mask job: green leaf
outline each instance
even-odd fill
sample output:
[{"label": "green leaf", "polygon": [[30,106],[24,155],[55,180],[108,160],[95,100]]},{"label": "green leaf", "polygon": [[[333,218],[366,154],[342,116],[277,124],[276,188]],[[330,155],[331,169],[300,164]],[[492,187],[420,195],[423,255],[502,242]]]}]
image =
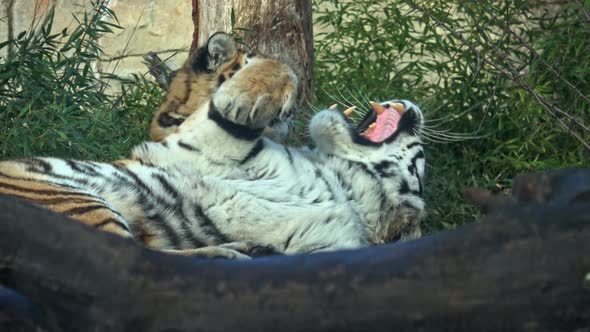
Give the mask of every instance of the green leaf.
[{"label": "green leaf", "polygon": [[231,29],[233,30],[235,26],[236,21],[235,10],[234,12],[234,7],[231,8],[230,17],[230,21]]}]

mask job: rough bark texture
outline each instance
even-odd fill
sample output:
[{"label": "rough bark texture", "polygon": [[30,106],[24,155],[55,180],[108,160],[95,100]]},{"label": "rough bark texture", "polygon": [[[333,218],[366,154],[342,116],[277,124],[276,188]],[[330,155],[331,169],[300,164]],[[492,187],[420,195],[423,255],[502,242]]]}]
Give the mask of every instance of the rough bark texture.
[{"label": "rough bark texture", "polygon": [[579,169],[571,168],[544,172],[542,173],[529,173],[521,175],[515,178],[512,185],[511,196],[499,193],[495,194],[478,188],[470,188],[466,189],[463,196],[468,201],[477,207],[482,213],[486,214],[498,209],[505,209],[522,204],[530,203],[547,204],[556,207],[566,208],[572,204],[586,204],[590,205],[590,169]]},{"label": "rough bark texture", "polygon": [[[498,207],[481,222],[414,241],[353,251],[290,257],[269,257],[246,262],[195,259],[167,255],[142,248],[131,241],[101,232],[8,197],[0,197],[0,283],[31,299],[32,304],[14,294],[11,309],[0,315],[0,325],[6,315],[16,318],[3,326],[29,326],[31,319],[52,331],[375,331],[587,331],[590,324],[590,215],[590,204],[574,200],[558,203],[548,200]],[[590,171],[586,171],[582,183],[590,181]]]},{"label": "rough bark texture", "polygon": [[312,7],[311,0],[234,0],[228,1],[206,0],[193,0],[193,17],[195,24],[195,34],[196,38],[193,42],[193,47],[200,46],[216,31],[230,32],[232,28],[232,8],[235,15],[235,28],[241,28],[236,33],[243,38],[245,43],[266,55],[288,63],[296,72],[301,80],[300,106],[311,102],[313,88],[312,84],[313,72],[313,40]]},{"label": "rough bark texture", "polygon": [[199,5],[200,0],[192,0],[192,18],[194,26],[193,37],[192,43],[191,44],[190,53],[197,49],[198,45],[199,22],[200,22],[199,14],[200,10],[200,3]]}]

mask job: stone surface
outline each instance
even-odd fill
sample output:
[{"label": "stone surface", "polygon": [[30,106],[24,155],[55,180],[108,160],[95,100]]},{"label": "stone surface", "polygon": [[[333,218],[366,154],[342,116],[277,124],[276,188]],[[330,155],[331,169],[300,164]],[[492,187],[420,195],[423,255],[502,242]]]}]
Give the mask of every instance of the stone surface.
[{"label": "stone surface", "polygon": [[[114,72],[121,77],[129,77],[133,74],[144,74],[148,71],[142,63],[142,56],[150,51],[158,53],[162,59],[166,59],[171,67],[179,67],[185,60],[192,40],[193,26],[191,15],[192,5],[191,0],[109,0],[109,6],[116,14],[123,29],[107,35],[99,41],[105,53],[104,58],[97,66],[102,70],[109,73]],[[65,27],[72,26],[75,22],[72,14],[79,15],[92,7],[89,0],[0,0],[0,42],[4,41],[11,37],[16,37],[20,32],[34,28],[38,29],[41,23],[45,21],[50,10],[55,8],[54,32],[60,31]],[[9,49],[0,50],[0,56],[5,56]]]},{"label": "stone surface", "polygon": [[[193,25],[191,15],[192,5],[190,0],[119,0],[111,2],[110,6],[114,11],[119,19],[119,24],[125,28],[115,35],[105,39],[102,44],[108,58],[101,65],[104,70],[111,71],[116,67],[119,75],[127,76],[133,73],[145,74],[148,70],[142,63],[142,56],[151,51],[156,52],[160,57],[168,62],[171,67],[179,67],[187,57],[189,48],[192,41]],[[120,55],[126,57],[119,59]],[[108,59],[117,59],[113,61]]]},{"label": "stone surface", "polygon": [[[122,77],[129,78],[132,74],[145,75],[148,69],[142,64],[144,55],[151,51],[155,52],[173,69],[178,68],[186,58],[193,39],[192,0],[109,0],[109,6],[116,14],[123,29],[107,35],[101,39],[100,43],[105,53],[103,60],[96,65],[103,72],[116,74]],[[295,52],[311,52],[311,42],[303,43],[293,39],[293,30],[302,29],[300,14],[302,1],[280,3],[261,1],[257,2],[239,1],[200,0],[199,20],[201,28],[198,32],[199,47],[215,31],[229,32],[231,28],[231,11],[233,6],[238,20],[235,25],[241,28],[246,27],[252,30],[246,40],[255,44],[264,52],[269,54],[290,53],[290,48],[294,45],[306,45],[306,49]],[[91,0],[0,0],[0,42],[16,37],[21,32],[34,27],[39,27],[53,7],[55,11],[53,32],[59,32],[65,27],[72,27],[75,23],[73,15],[80,15],[91,8]],[[293,45],[279,45],[272,40],[257,41],[255,37],[260,29],[268,29],[289,35],[284,39]],[[300,77],[312,77],[313,63],[300,64],[297,59],[291,61],[294,68],[301,68]],[[293,22],[293,27],[285,26],[286,22],[281,22],[280,17],[292,17],[286,21]],[[248,16],[251,12],[260,13],[249,20],[242,20],[243,15]],[[0,50],[0,57],[6,56],[8,49]],[[311,85],[309,81],[306,88],[311,91]],[[273,13],[265,19],[263,14]],[[277,21],[268,21],[269,17]]]}]

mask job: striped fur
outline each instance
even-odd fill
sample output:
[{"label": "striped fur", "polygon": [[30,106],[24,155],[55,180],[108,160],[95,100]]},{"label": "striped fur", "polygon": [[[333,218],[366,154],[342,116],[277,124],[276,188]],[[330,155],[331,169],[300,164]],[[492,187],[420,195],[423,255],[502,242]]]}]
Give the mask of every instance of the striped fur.
[{"label": "striped fur", "polygon": [[134,239],[151,248],[180,254],[210,257],[247,258],[251,255],[270,252],[289,254],[306,253],[353,248],[420,236],[420,222],[424,215],[423,186],[425,158],[418,134],[422,125],[422,113],[413,103],[402,101],[406,109],[396,133],[381,143],[374,143],[359,136],[344,116],[336,110],[324,110],[313,117],[308,128],[317,148],[296,148],[283,145],[265,137],[263,133],[270,123],[287,120],[293,108],[298,82],[294,74],[285,64],[255,57],[217,88],[211,98],[183,121],[174,132],[158,142],[146,142],[135,147],[128,159],[107,163],[50,158],[37,158],[0,162],[0,193],[20,197],[98,228]]},{"label": "striped fur", "polygon": [[[224,33],[219,32],[212,35],[206,44],[192,53],[181,68],[171,74],[171,80],[166,97],[152,121],[150,128],[150,138],[155,141],[160,141],[177,130],[180,124],[190,115],[210,100],[213,93],[227,80],[233,77],[249,60],[261,57],[258,53],[248,52],[235,43],[232,37]],[[279,141],[285,138],[290,128],[291,121],[284,121],[265,128],[265,136]]]}]

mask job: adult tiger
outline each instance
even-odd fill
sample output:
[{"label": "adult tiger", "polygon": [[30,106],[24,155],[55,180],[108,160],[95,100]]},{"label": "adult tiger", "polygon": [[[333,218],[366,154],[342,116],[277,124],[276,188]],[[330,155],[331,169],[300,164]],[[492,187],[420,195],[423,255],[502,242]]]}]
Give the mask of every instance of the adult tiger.
[{"label": "adult tiger", "polygon": [[295,148],[276,143],[262,134],[270,124],[285,121],[293,110],[298,81],[289,66],[272,60],[255,57],[244,61],[239,70],[218,85],[207,100],[178,125],[177,129],[158,142],[146,142],[135,147],[129,159],[108,163],[51,158],[36,158],[0,162],[0,193],[20,197],[98,228],[137,240],[149,247],[174,253],[212,257],[245,258],[269,247],[274,252],[289,254],[306,253],[360,247],[400,239],[420,237],[420,222],[424,216],[423,185],[425,159],[419,136],[423,123],[422,113],[416,105],[404,100],[372,104],[372,109],[355,128],[344,114],[336,110],[322,110],[311,119],[309,127],[316,148]]}]

